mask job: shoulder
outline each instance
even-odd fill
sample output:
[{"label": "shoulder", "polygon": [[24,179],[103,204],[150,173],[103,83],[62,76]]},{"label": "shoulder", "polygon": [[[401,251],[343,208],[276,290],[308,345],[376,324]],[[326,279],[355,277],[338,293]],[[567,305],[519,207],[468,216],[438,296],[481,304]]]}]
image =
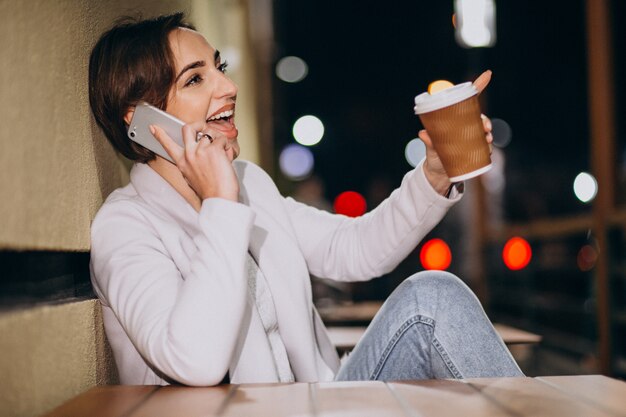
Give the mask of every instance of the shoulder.
[{"label": "shoulder", "polygon": [[131,183],[112,192],[98,211],[91,224],[91,230],[92,246],[103,238],[116,240],[122,238],[130,238],[134,231],[145,230],[149,227],[149,222],[146,217],[148,210],[145,203],[138,195]]},{"label": "shoulder", "polygon": [[271,184],[275,184],[268,173],[264,171],[261,167],[257,165],[252,162],[244,160],[237,160],[233,162],[233,166],[238,177],[241,182],[254,181],[261,181],[270,182]]},{"label": "shoulder", "polygon": [[114,190],[106,199],[98,211],[94,219],[93,223],[98,223],[110,217],[116,217],[116,215],[124,213],[131,213],[137,211],[141,207],[140,199],[133,185],[129,183],[129,184],[121,188]]},{"label": "shoulder", "polygon": [[233,166],[240,182],[248,192],[253,192],[256,194],[260,192],[265,193],[279,194],[278,188],[269,174],[257,165],[249,161],[242,160],[233,161]]}]

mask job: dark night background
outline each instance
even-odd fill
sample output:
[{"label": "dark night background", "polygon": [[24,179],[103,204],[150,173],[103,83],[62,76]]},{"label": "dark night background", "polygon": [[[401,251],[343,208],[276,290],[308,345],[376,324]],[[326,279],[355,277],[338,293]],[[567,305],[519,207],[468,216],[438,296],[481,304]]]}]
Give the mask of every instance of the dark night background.
[{"label": "dark night background", "polygon": [[[311,148],[315,158],[315,173],[325,184],[325,198],[330,201],[347,189],[367,195],[372,179],[385,179],[395,188],[411,167],[404,157],[405,143],[416,137],[421,124],[413,112],[413,99],[434,80],[447,79],[455,83],[472,80],[484,70],[491,69],[494,77],[482,96],[483,113],[507,121],[513,132],[511,144],[504,148],[506,186],[499,196],[486,195],[486,205],[497,204],[504,224],[523,224],[541,219],[559,220],[578,215],[591,215],[593,205],[580,202],[573,193],[573,180],[580,171],[591,171],[590,125],[589,121],[586,2],[582,0],[562,0],[496,1],[497,43],[493,48],[464,49],[456,43],[452,20],[454,0],[378,2],[371,1],[275,0],[276,60],[291,54],[305,59],[310,73],[301,83],[289,84],[274,78],[275,155],[294,140],[291,133],[293,123],[302,115],[314,114],[324,122],[325,134],[321,142]],[[508,271],[501,260],[502,238],[491,238],[485,247],[476,247],[476,223],[464,211],[471,211],[476,179],[470,181],[467,195],[426,238],[441,237],[451,246],[452,262],[448,270],[462,277],[480,296],[491,319],[542,334],[545,340],[522,367],[530,374],[598,373],[596,352],[598,340],[594,267],[580,267],[580,249],[585,245],[595,246],[593,231],[583,227],[560,235],[528,238],[534,253],[530,266],[520,271]],[[626,124],[623,117],[625,104],[626,1],[610,1],[615,89],[615,201],[622,210],[626,199],[624,156]],[[626,262],[622,261],[626,244],[626,232],[617,225],[609,233],[609,272],[614,356],[610,365],[612,374],[626,376],[626,324]],[[334,297],[345,300],[383,299],[406,277],[422,269],[418,247],[388,278],[337,289]],[[292,194],[299,185],[283,177],[276,166],[275,177],[284,194]],[[482,257],[484,269],[475,261]],[[517,232],[524,236],[524,226]]]},{"label": "dark night background", "polygon": [[[588,211],[588,207],[578,201],[571,190],[574,176],[590,169],[584,1],[496,1],[497,42],[494,48],[462,49],[455,41],[452,21],[453,1],[402,1],[386,4],[370,1],[357,2],[320,0],[316,1],[275,1],[275,24],[278,58],[287,55],[298,55],[309,64],[309,75],[301,83],[287,84],[275,78],[275,144],[277,153],[285,144],[293,142],[291,128],[294,121],[303,114],[316,114],[324,123],[326,131],[323,140],[312,148],[316,161],[315,171],[326,183],[326,196],[331,202],[338,193],[350,189],[364,193],[371,178],[380,176],[389,178],[395,187],[410,167],[404,158],[404,146],[422,128],[412,109],[414,96],[427,88],[429,81],[447,79],[455,83],[471,80],[486,68],[493,71],[493,80],[484,94],[483,111],[491,117],[505,119],[513,129],[513,140],[507,148],[505,217],[514,221]],[[623,68],[624,30],[614,30],[618,104],[625,88],[618,72]],[[614,28],[619,28],[619,16],[624,16],[624,1],[613,1]]]}]

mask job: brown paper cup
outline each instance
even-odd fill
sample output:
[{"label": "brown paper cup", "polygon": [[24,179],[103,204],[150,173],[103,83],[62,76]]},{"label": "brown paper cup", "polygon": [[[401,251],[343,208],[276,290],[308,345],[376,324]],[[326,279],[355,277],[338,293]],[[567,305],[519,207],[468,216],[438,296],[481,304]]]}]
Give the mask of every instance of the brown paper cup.
[{"label": "brown paper cup", "polygon": [[[463,87],[471,87],[475,91],[469,98],[465,98],[469,93],[456,94],[459,92],[450,91],[449,97],[436,97],[436,103],[428,102],[424,105],[424,100],[418,101],[419,97],[430,99],[422,94],[416,98],[416,110],[424,126],[431,138],[435,149],[440,158],[448,176],[452,182],[457,182],[472,178],[487,172],[491,167],[490,153],[483,127],[477,93],[473,86],[469,82],[450,88]],[[420,113],[419,110],[428,110],[433,107],[441,107],[430,111]],[[434,97],[447,91],[447,89],[432,95]],[[460,97],[461,101],[457,101]]]}]

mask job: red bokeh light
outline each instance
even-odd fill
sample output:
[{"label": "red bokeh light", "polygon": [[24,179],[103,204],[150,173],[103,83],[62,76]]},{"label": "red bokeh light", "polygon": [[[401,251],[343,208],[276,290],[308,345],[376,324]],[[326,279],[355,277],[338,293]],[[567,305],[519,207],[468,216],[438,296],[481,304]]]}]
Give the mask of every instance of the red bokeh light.
[{"label": "red bokeh light", "polygon": [[424,244],[420,252],[420,260],[423,267],[428,270],[446,270],[450,265],[452,257],[450,249],[446,242],[441,239],[436,238],[430,240]]},{"label": "red bokeh light", "polygon": [[345,215],[351,217],[357,217],[363,215],[366,211],[367,207],[365,199],[361,194],[353,191],[345,191],[337,196],[334,202],[334,209],[336,213]]},{"label": "red bokeh light", "polygon": [[584,245],[579,251],[577,257],[577,265],[581,271],[588,271],[592,269],[595,265],[598,258],[598,254],[595,248],[590,245]]},{"label": "red bokeh light", "polygon": [[532,257],[532,251],[528,242],[524,239],[520,237],[513,237],[506,242],[502,253],[503,261],[508,268],[512,270],[519,270],[525,268],[529,263]]}]

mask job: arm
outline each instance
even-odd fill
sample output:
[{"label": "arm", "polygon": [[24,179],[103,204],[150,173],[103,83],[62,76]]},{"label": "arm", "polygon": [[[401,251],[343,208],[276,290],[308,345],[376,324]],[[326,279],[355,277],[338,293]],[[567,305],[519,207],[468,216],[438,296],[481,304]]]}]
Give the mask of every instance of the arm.
[{"label": "arm", "polygon": [[190,258],[190,270],[182,276],[159,236],[137,207],[124,201],[111,204],[97,216],[92,227],[92,267],[96,291],[105,304],[111,307],[135,347],[149,363],[174,380],[190,385],[214,385],[220,382],[227,371],[240,334],[240,329],[247,306],[247,280],[244,267],[253,215],[250,209],[240,204],[220,199],[208,199],[203,202],[199,215],[200,232],[192,238],[197,250]]},{"label": "arm", "polygon": [[305,256],[311,273],[317,276],[338,280],[351,281],[364,280],[379,276],[392,270],[410,253],[421,240],[443,217],[449,208],[461,198],[455,191],[448,199],[440,194],[428,183],[421,163],[417,168],[405,176],[400,187],[393,192],[390,197],[374,210],[359,218],[350,218],[313,209],[288,198],[286,204],[300,246]]},{"label": "arm", "polygon": [[[416,169],[406,175],[400,188],[394,191],[389,198],[373,211],[357,219],[341,218],[313,210],[288,198],[287,204],[299,243],[307,260],[311,273],[318,276],[339,280],[364,280],[384,274],[397,266],[421,240],[443,217],[451,205],[459,200],[458,191],[451,183],[426,131],[421,130],[419,136],[426,146],[426,158]],[[473,82],[479,93],[490,83],[491,71],[485,71]],[[483,115],[483,123],[488,144],[492,142],[491,122]]]}]

